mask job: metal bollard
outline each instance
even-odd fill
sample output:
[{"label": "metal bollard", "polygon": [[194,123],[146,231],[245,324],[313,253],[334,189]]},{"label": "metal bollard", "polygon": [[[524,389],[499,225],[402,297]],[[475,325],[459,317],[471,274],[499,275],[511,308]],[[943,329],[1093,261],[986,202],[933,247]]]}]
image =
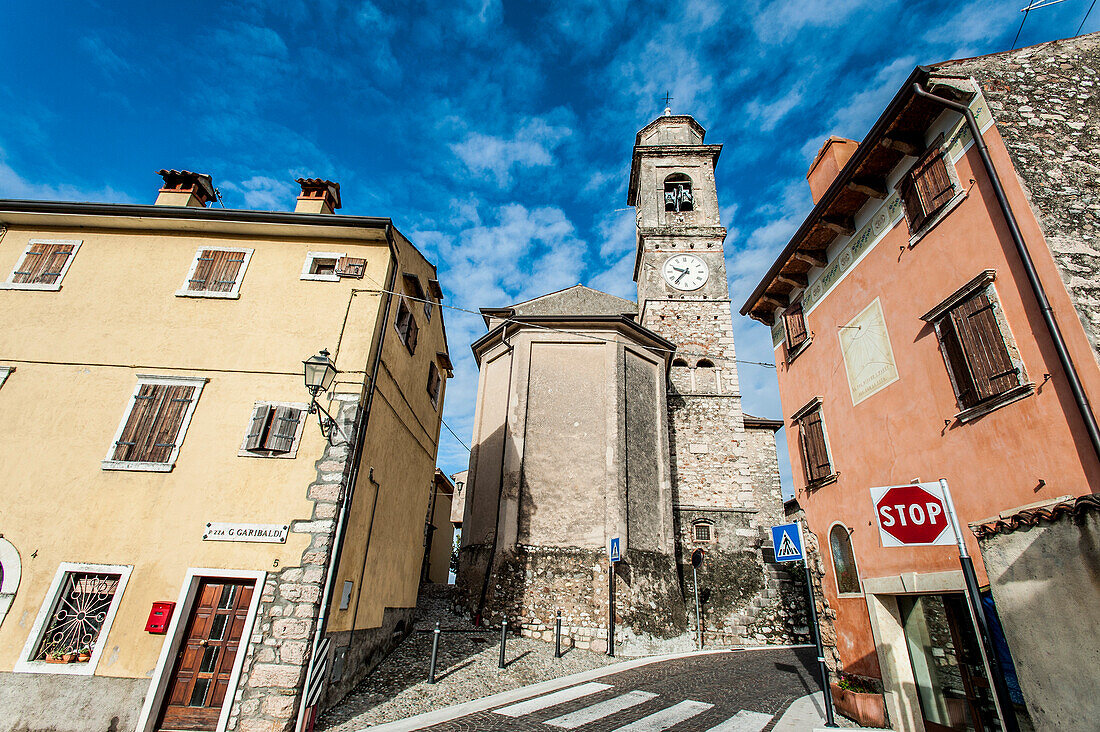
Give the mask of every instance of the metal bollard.
[{"label": "metal bollard", "polygon": [[504,669],[506,666],[505,662],[506,646],[507,620],[502,620],[501,628],[500,651],[498,666],[499,669]]},{"label": "metal bollard", "polygon": [[433,636],[428,683],[432,684],[436,683],[436,672],[437,658],[440,635],[440,623],[436,622],[433,634]]},{"label": "metal bollard", "polygon": [[556,612],[555,643],[555,658],[561,658],[561,612],[559,608]]}]

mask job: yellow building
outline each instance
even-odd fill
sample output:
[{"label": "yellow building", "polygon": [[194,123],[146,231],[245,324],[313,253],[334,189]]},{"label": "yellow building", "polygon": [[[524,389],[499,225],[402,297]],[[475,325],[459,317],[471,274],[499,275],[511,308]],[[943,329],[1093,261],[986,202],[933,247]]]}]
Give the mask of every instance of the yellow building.
[{"label": "yellow building", "polygon": [[[315,711],[339,699],[410,629],[423,557],[422,529],[434,473],[445,380],[450,371],[435,267],[385,219],[339,215],[339,185],[305,178],[294,214],[205,207],[216,194],[209,175],[160,170],[165,182],[154,206],[0,200],[0,424],[5,425],[0,457],[0,730],[288,730],[305,726]],[[303,380],[303,358],[324,365],[324,348],[339,371],[314,402]]]}]

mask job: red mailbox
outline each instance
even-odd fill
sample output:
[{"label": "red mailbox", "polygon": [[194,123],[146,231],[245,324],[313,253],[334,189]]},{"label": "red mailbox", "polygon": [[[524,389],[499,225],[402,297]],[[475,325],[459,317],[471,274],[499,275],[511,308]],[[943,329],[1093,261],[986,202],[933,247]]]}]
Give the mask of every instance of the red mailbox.
[{"label": "red mailbox", "polygon": [[148,632],[156,634],[163,634],[167,632],[168,625],[171,619],[176,602],[154,602],[149,615],[145,629]]}]

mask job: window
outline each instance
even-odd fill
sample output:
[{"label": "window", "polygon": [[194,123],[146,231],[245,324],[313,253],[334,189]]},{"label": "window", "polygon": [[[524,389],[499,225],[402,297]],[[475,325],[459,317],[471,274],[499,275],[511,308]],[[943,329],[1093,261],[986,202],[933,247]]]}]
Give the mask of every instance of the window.
[{"label": "window", "polygon": [[941,147],[943,140],[942,134],[917,161],[899,183],[898,190],[902,200],[911,235],[916,233],[938,212],[951,201],[957,190],[947,163],[944,151]]},{"label": "window", "polygon": [[693,524],[693,538],[695,542],[711,542],[713,539],[713,523],[706,521],[701,521]]},{"label": "window", "polygon": [[6,615],[12,604],[21,579],[21,560],[18,552],[10,541],[0,537],[0,626],[2,624]]},{"label": "window", "polygon": [[398,304],[395,326],[401,340],[405,345],[411,356],[415,351],[418,334],[418,327],[413,316],[412,312],[407,303],[405,298],[401,297]]},{"label": "window", "polygon": [[802,303],[798,302],[790,307],[783,315],[783,321],[786,340],[786,349],[788,356],[794,355],[810,340],[805,323]]},{"label": "window", "polygon": [[271,457],[294,458],[299,444],[304,423],[303,416],[308,413],[308,405],[301,403],[256,402],[250,419],[248,431],[237,455],[244,457]]},{"label": "window", "polygon": [[56,575],[15,668],[16,672],[38,672],[92,675],[106,645],[104,640],[114,619],[118,603],[132,570],[129,566],[62,563]]},{"label": "window", "polygon": [[836,477],[831,463],[821,410],[821,398],[815,398],[792,417],[792,421],[797,424],[804,469],[808,486],[820,485]]},{"label": "window", "polygon": [[433,311],[434,302],[430,300],[426,300],[424,303],[424,310],[425,316],[428,322],[430,323]]},{"label": "window", "polygon": [[694,202],[691,179],[680,172],[669,176],[665,179],[664,186],[665,210],[672,212],[688,211],[693,210]]},{"label": "window", "polygon": [[199,250],[187,276],[183,288],[177,292],[177,296],[231,298],[238,298],[240,286],[254,249],[232,249],[212,247]]},{"label": "window", "polygon": [[169,471],[173,467],[205,379],[181,377],[147,376],[139,375],[137,388],[130,401],[109,452],[102,464],[103,469]]},{"label": "window", "polygon": [[438,402],[441,389],[442,380],[439,370],[434,361],[429,363],[429,369],[427,387],[427,391],[430,397],[433,406],[438,406]]},{"label": "window", "polygon": [[300,276],[301,280],[310,280],[335,282],[343,278],[351,278],[362,279],[365,274],[366,259],[362,258],[349,257],[343,252],[321,252],[309,251]]},{"label": "window", "polygon": [[987,270],[954,293],[921,318],[934,325],[951,382],[961,411],[958,417],[965,421],[1030,393],[1033,387],[1022,378],[1023,367],[1002,316],[992,283],[995,278],[995,270]]},{"label": "window", "polygon": [[830,532],[830,545],[834,571],[837,584],[838,593],[842,594],[857,593],[861,591],[857,568],[849,533],[846,527],[840,524],[835,524]]},{"label": "window", "polygon": [[21,258],[5,283],[0,283],[0,289],[59,290],[63,279],[82,241],[78,240],[36,240],[30,241]]}]

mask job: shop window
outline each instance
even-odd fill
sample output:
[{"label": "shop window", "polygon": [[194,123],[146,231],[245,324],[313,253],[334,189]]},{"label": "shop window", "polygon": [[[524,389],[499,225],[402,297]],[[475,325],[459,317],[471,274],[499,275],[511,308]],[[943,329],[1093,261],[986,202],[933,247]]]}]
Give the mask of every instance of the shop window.
[{"label": "shop window", "polygon": [[115,616],[119,600],[132,570],[129,566],[62,563],[58,570],[15,669],[24,672],[42,672],[91,675],[106,645],[105,639]]},{"label": "shop window", "polygon": [[300,441],[305,416],[308,411],[308,405],[301,403],[256,402],[249,425],[249,429],[238,453],[238,456],[294,458]]},{"label": "shop window", "polygon": [[1023,365],[1002,314],[992,283],[995,277],[994,270],[988,270],[958,290],[921,318],[933,324],[960,410],[959,418],[964,422],[1031,393],[1034,387],[1023,378]]},{"label": "shop window", "polygon": [[139,383],[130,400],[109,452],[101,465],[105,470],[129,470],[170,471],[173,467],[205,379],[184,377],[146,376],[138,375]]},{"label": "shop window", "polygon": [[19,262],[14,268],[6,282],[0,284],[0,289],[59,290],[63,279],[82,242],[78,240],[36,240],[30,241]]},{"label": "shop window", "polygon": [[241,284],[244,274],[254,250],[248,249],[214,248],[199,249],[192,264],[182,289],[177,292],[177,296],[227,298],[238,298]]},{"label": "shop window", "polygon": [[845,526],[837,524],[830,530],[830,546],[838,593],[843,594],[860,593],[860,584],[856,563],[849,533]]}]

